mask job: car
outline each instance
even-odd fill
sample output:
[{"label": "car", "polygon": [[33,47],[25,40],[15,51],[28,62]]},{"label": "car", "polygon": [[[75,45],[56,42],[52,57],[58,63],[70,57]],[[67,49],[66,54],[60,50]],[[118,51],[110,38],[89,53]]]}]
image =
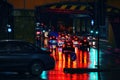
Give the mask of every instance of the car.
[{"label": "car", "polygon": [[74,48],[75,47],[79,47],[80,43],[80,38],[79,40],[78,36],[72,36],[72,40]]},{"label": "car", "polygon": [[57,37],[55,36],[50,36],[49,39],[48,44],[49,42],[49,47],[50,51],[56,50],[58,44]]},{"label": "car", "polygon": [[49,70],[54,69],[55,65],[55,61],[53,57],[52,57],[50,52],[44,50],[37,46],[32,43],[26,41],[20,40],[0,40],[0,71],[7,71],[14,72],[23,73],[28,72],[32,75],[34,76],[38,76],[44,71],[45,71]]},{"label": "car", "polygon": [[59,37],[58,40],[58,47],[61,48],[63,47],[61,46],[63,46],[66,39],[63,35],[62,37]]},{"label": "car", "polygon": [[75,49],[74,49],[72,40],[66,40],[63,46],[62,51],[64,53],[68,53],[75,52]]},{"label": "car", "polygon": [[84,38],[80,40],[80,47],[78,47],[82,50],[84,50],[89,51],[90,49],[89,41],[88,41],[87,37],[82,37]]},{"label": "car", "polygon": [[91,34],[87,34],[83,36],[86,36],[88,41],[89,41],[89,44],[90,46],[95,48],[96,47],[97,37],[95,35]]},{"label": "car", "polygon": [[50,36],[49,39],[48,43],[50,44],[48,45],[57,45],[57,37],[55,36]]}]

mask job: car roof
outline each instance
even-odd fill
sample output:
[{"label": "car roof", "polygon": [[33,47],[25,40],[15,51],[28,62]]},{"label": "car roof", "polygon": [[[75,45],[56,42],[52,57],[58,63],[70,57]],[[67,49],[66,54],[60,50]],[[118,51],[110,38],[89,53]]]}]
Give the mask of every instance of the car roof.
[{"label": "car roof", "polygon": [[18,40],[10,39],[6,39],[4,40],[0,40],[0,42],[27,42],[23,40]]}]

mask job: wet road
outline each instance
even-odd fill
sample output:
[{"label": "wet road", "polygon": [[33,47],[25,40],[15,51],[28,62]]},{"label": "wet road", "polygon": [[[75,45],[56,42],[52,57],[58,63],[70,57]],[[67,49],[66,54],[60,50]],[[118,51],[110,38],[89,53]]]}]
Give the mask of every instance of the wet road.
[{"label": "wet road", "polygon": [[[118,51],[119,56],[113,52],[109,51],[109,49],[104,48],[105,47],[109,46],[105,44],[103,48],[104,42],[100,44],[103,44],[99,46],[102,47],[99,50],[99,70],[98,67],[98,50],[97,48],[93,48],[91,47],[89,52],[85,51],[78,50],[78,48],[75,48],[75,52],[77,56],[77,59],[75,61],[71,61],[70,56],[68,55],[63,54],[61,51],[61,49],[57,48],[56,52],[54,51],[53,50],[53,55],[56,60],[56,66],[54,70],[50,71],[49,71],[47,80],[120,80],[119,76],[120,72],[120,55]],[[64,72],[64,68],[71,69],[71,71],[74,71],[75,69],[79,70],[80,69],[84,69],[84,68],[89,70],[87,73],[87,71],[84,73],[79,74],[73,73],[75,74],[66,73]],[[76,70],[75,72],[77,72]]]},{"label": "wet road", "polygon": [[[75,54],[76,52],[77,57],[75,61],[73,61],[70,59],[70,55],[66,55],[61,52],[62,48],[56,48],[56,50],[54,50],[53,49],[52,54],[56,61],[56,65],[54,69],[55,70],[45,71],[42,73],[43,74],[38,77],[40,78],[31,77],[33,76],[19,75],[15,74],[11,75],[1,73],[0,80],[120,80],[119,76],[120,72],[120,55],[112,53],[108,50],[100,49],[99,52],[99,59],[100,63],[99,68],[101,69],[98,69],[98,52],[97,48],[93,48],[91,47],[89,52],[87,51],[85,51],[79,50],[76,46],[75,50]],[[72,70],[73,72],[75,68],[76,69],[91,69],[96,71],[91,71],[91,70],[87,72],[88,71],[81,73],[75,73],[73,74],[65,72],[64,71],[65,68],[70,69],[74,69]],[[46,48],[47,46],[46,40],[45,43],[44,47]],[[103,71],[100,71],[101,70]]]},{"label": "wet road", "polygon": [[63,54],[60,49],[58,49],[59,51],[56,50],[56,52],[53,51],[54,58],[56,59],[56,66],[54,70],[50,71],[49,71],[48,75],[49,73],[49,79],[47,80],[93,80],[94,77],[94,80],[99,80],[97,79],[98,77],[98,73],[94,72],[93,74],[93,72],[91,73],[75,74],[64,73],[64,68],[93,68],[93,69],[98,67],[96,67],[97,63],[97,58],[96,51],[95,49],[91,49],[91,52],[84,51],[84,52],[80,50],[79,51],[77,47],[75,50],[75,51],[77,55],[77,59],[75,61],[71,61],[70,56],[68,55]]}]

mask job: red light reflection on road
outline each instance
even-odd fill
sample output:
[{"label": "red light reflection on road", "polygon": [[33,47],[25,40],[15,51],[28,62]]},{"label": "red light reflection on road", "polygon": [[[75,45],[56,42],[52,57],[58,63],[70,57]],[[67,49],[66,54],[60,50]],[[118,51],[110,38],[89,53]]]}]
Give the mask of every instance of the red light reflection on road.
[{"label": "red light reflection on road", "polygon": [[52,52],[54,53],[52,53],[56,61],[56,64],[55,69],[48,72],[48,80],[89,80],[89,74],[86,73],[82,74],[65,74],[63,71],[64,68],[88,68],[90,62],[88,61],[90,61],[89,58],[89,52],[83,51],[79,51],[81,50],[75,49],[75,50],[77,57],[78,58],[74,61],[71,61],[70,56],[69,54],[64,54],[66,53],[63,54],[60,50],[59,52],[57,48],[55,53],[55,51]]},{"label": "red light reflection on road", "polygon": [[49,75],[48,80],[89,80],[89,74],[86,73],[82,74],[66,74],[59,72],[54,73],[53,71],[53,73],[49,73]]},{"label": "red light reflection on road", "polygon": [[[95,53],[92,49],[91,51],[93,52],[82,51],[77,48],[75,48],[75,52],[77,56],[77,59],[75,61],[71,61],[70,56],[71,55],[66,55],[62,53],[62,48],[57,48],[57,49],[52,51],[52,55],[54,58],[56,62],[56,66],[55,66],[54,70],[51,70],[46,73],[47,80],[98,80],[98,75],[95,73],[91,73],[75,74],[68,74],[64,73],[63,69],[66,68],[87,68],[92,67],[96,64],[93,64],[96,60],[95,61],[96,57]],[[48,41],[46,38],[44,41],[44,47],[47,48],[48,46]]]}]

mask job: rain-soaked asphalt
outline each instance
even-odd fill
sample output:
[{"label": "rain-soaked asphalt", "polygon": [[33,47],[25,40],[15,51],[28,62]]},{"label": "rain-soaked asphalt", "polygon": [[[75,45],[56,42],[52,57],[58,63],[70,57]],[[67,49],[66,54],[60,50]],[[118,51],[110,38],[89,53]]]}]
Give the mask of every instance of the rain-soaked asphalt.
[{"label": "rain-soaked asphalt", "polygon": [[[87,51],[82,51],[77,49],[79,48],[75,48],[75,50],[77,57],[75,61],[73,61],[70,59],[70,55],[66,55],[61,52],[61,48],[57,48],[55,52],[55,50],[52,51],[52,55],[53,55],[56,61],[56,65],[54,69],[55,70],[45,71],[42,73],[43,74],[38,77],[40,78],[31,77],[33,76],[20,75],[7,73],[0,73],[0,80],[120,80],[120,55],[118,51],[118,53],[114,53],[108,50],[100,49],[99,52],[99,68],[98,65],[98,49],[94,48],[91,48],[89,52]],[[83,72],[79,72],[82,70],[83,70]]]}]

